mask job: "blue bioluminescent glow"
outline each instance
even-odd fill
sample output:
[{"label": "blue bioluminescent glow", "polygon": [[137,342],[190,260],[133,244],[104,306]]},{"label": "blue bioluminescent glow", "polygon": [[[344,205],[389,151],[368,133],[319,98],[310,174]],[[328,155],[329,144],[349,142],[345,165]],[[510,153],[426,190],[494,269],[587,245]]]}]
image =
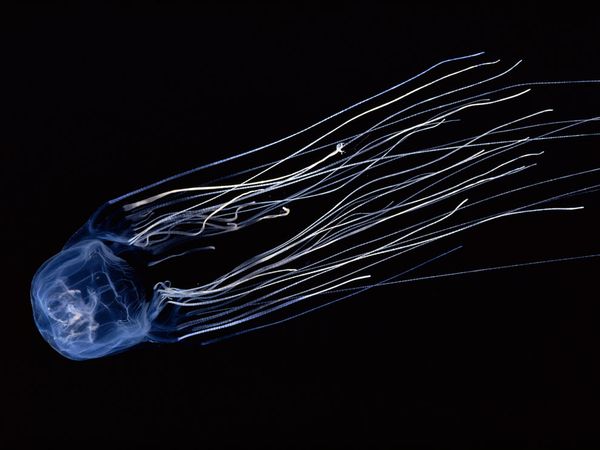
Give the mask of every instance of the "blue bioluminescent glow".
[{"label": "blue bioluminescent glow", "polygon": [[[560,183],[598,175],[600,167],[538,178],[523,176],[543,160],[544,146],[551,141],[596,135],[588,126],[598,123],[599,117],[568,119],[553,117],[551,108],[515,111],[514,106],[534,88],[550,89],[560,84],[598,83],[594,80],[497,84],[520,64],[498,69],[500,61],[481,61],[482,53],[439,62],[417,75],[273,143],[175,175],[105,203],[58,253],[41,266],[32,280],[31,298],[35,323],[45,340],[63,356],[76,360],[97,358],[119,352],[143,342],[176,342],[195,336],[204,342],[281,322],[373,287],[407,280],[402,277],[425,261],[406,269],[395,269],[399,257],[491,221],[519,215],[574,212],[583,205],[564,203],[575,195],[596,192],[600,183],[581,182],[574,188],[562,189]],[[217,276],[204,281],[200,262],[197,282],[183,287],[173,281],[177,274],[156,278],[161,269],[197,253],[204,265],[218,249],[217,241],[241,236],[250,241],[266,223],[287,223],[287,227],[263,242],[260,251],[242,259],[242,251],[228,254],[232,266]],[[387,267],[392,276],[376,278],[374,268]],[[538,193],[545,186],[559,186],[552,194]]]}]

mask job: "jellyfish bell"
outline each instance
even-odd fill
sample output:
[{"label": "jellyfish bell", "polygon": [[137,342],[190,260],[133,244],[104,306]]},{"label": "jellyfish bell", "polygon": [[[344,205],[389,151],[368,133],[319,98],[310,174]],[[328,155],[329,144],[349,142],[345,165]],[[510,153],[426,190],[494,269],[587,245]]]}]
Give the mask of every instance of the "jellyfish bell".
[{"label": "jellyfish bell", "polygon": [[146,340],[149,334],[153,317],[158,313],[146,299],[144,291],[136,276],[134,269],[121,257],[116,254],[109,242],[98,239],[89,238],[72,243],[42,265],[33,278],[31,293],[31,299],[35,322],[44,339],[57,351],[65,357],[75,360],[91,359],[122,351]]}]

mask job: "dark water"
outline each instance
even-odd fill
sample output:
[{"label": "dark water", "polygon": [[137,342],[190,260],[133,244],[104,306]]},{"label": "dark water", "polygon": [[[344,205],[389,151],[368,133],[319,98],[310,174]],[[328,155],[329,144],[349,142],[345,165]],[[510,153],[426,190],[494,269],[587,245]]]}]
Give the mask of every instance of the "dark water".
[{"label": "dark water", "polygon": [[[369,5],[328,10],[287,7],[232,7],[165,10],[161,7],[117,13],[101,8],[66,13],[34,8],[18,16],[3,32],[9,50],[5,70],[12,74],[9,90],[17,140],[3,149],[4,221],[11,229],[4,237],[9,249],[5,271],[6,313],[4,408],[9,417],[2,439],[24,447],[37,439],[79,449],[89,443],[129,443],[144,447],[253,448],[578,448],[599,439],[598,289],[598,260],[572,262],[404,284],[378,289],[286,324],[205,347],[191,340],[181,345],[149,346],[102,360],[77,363],[61,358],[40,338],[30,317],[28,290],[32,274],[105,201],[163,177],[268,142],[406,78],[443,59],[482,50],[507,62],[525,58],[513,80],[600,78],[597,38],[598,21],[590,11],[557,12],[498,8],[459,11],[449,6],[425,11]],[[597,233],[600,222],[599,195],[593,194],[570,202],[587,206],[582,212],[497,222],[397,263],[404,269],[455,245],[465,245],[457,254],[423,268],[420,275],[600,252]],[[600,86],[545,89],[522,112],[555,106],[563,118],[600,115]],[[599,138],[590,138],[547,145],[541,175],[600,166]],[[207,255],[198,268],[205,277],[232,263],[238,244],[230,243],[226,251]],[[270,224],[249,239],[248,246],[257,246],[279,232]]]}]

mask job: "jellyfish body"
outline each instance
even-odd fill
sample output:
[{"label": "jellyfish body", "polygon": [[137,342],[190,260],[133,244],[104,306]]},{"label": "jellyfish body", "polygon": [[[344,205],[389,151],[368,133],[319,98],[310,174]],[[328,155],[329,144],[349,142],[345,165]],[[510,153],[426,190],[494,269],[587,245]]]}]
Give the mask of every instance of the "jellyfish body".
[{"label": "jellyfish body", "polygon": [[128,231],[108,204],[96,212],[76,234],[71,238],[60,252],[45,262],[38,270],[32,280],[31,297],[34,321],[43,338],[58,352],[69,359],[78,360],[93,359],[120,352],[147,340],[169,342],[169,338],[152,335],[152,324],[156,319],[159,311],[150,291],[145,286],[139,275],[145,264],[139,251],[134,251],[122,241],[122,235]]},{"label": "jellyfish body", "polygon": [[142,287],[138,285],[134,271],[125,260],[116,255],[110,246],[98,239],[85,239],[66,248],[43,265],[35,275],[32,285],[32,301],[35,322],[42,335],[54,349],[66,357],[77,360],[100,357],[126,349],[145,340],[149,332],[152,315],[143,293]]},{"label": "jellyfish body", "polygon": [[[476,132],[463,124],[462,115],[512,101],[528,93],[532,86],[552,83],[522,83],[479,91],[482,87],[502,77],[518,65],[407,103],[408,99],[430,91],[436,86],[494,66],[497,60],[458,67],[414,86],[418,79],[443,67],[481,56],[477,54],[443,61],[410,79],[274,143],[166,179],[113,200],[104,205],[69,242],[34,275],[31,293],[35,322],[43,337],[61,354],[72,359],[97,358],[124,350],[142,342],[169,342],[224,332],[235,333],[263,327],[296,316],[386,281],[370,279],[371,269],[415,250],[490,221],[521,214],[578,210],[580,206],[553,206],[556,200],[598,190],[597,182],[547,197],[525,197],[505,207],[495,203],[550,183],[598,173],[598,168],[519,184],[493,192],[482,189],[511,179],[534,166],[542,151],[524,151],[525,145],[592,134],[573,131],[599,118],[540,122],[537,118],[552,111],[547,109],[530,112]],[[199,250],[216,251],[211,239],[220,239],[272,220],[291,220],[293,207],[319,198],[323,207],[312,217],[300,221],[296,230],[215,278],[186,289],[174,286],[166,279],[150,279],[148,268]],[[250,159],[269,149],[272,153],[266,161],[198,183],[198,174],[237,159]],[[441,130],[457,127],[461,135],[443,140]],[[306,139],[297,148],[290,147],[296,139]]]}]

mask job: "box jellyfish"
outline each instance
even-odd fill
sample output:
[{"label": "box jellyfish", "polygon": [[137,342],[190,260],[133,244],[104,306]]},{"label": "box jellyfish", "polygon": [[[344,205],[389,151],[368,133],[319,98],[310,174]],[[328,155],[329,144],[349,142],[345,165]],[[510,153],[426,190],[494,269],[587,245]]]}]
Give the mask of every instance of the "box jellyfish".
[{"label": "box jellyfish", "polygon": [[[583,206],[569,203],[575,195],[597,191],[598,168],[541,178],[522,176],[543,160],[544,145],[551,141],[595,135],[596,117],[570,119],[554,117],[550,109],[515,108],[534,89],[555,89],[560,84],[576,85],[595,81],[506,83],[507,76],[519,66],[484,59],[482,53],[441,61],[415,76],[272,143],[170,177],[106,202],[68,241],[62,250],[42,265],[33,278],[31,292],[34,321],[44,339],[63,356],[75,360],[99,358],[134,347],[143,342],[177,342],[193,337],[204,343],[282,322],[375,286],[403,279],[397,263],[408,253],[484,224],[520,214],[570,214]],[[207,280],[205,269],[221,243],[241,238],[253,252],[228,251],[230,266]],[[197,280],[184,284],[168,271],[174,260],[185,260],[187,273],[197,269]],[[288,224],[270,237],[274,241],[252,238],[274,223]],[[387,267],[393,276],[381,279],[373,276],[375,268]],[[573,189],[561,189],[563,180],[584,180]],[[539,195],[540,187],[559,186],[552,195]]]}]

